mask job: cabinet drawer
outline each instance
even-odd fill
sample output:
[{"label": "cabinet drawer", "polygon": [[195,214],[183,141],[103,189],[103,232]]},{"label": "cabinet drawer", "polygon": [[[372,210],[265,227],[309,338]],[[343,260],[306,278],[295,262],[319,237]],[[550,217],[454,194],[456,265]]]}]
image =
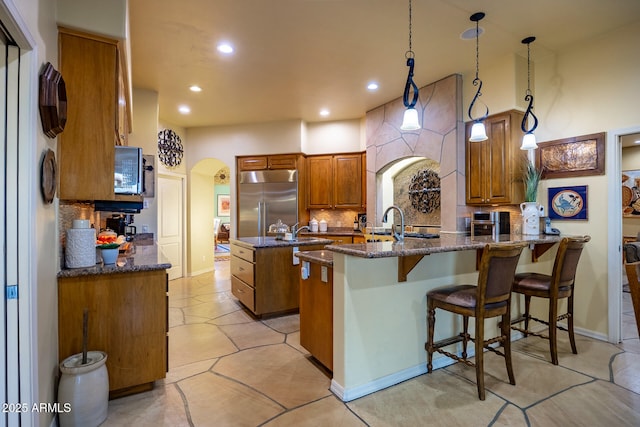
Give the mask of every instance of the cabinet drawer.
[{"label": "cabinet drawer", "polygon": [[238,257],[250,262],[254,262],[255,260],[255,250],[245,248],[240,246],[234,245],[232,244],[230,248],[231,255]]},{"label": "cabinet drawer", "polygon": [[268,156],[268,169],[296,169],[297,163],[297,155],[279,155],[277,156]]},{"label": "cabinet drawer", "polygon": [[268,164],[266,156],[256,156],[254,157],[247,157],[238,159],[238,166],[239,170],[258,170],[267,169]]},{"label": "cabinet drawer", "polygon": [[243,259],[233,256],[232,256],[230,264],[231,274],[239,278],[248,284],[254,287],[254,264],[251,263]]},{"label": "cabinet drawer", "polygon": [[232,291],[233,295],[240,300],[240,302],[252,311],[255,312],[255,292],[253,288],[245,283],[241,280],[234,276],[231,277]]}]

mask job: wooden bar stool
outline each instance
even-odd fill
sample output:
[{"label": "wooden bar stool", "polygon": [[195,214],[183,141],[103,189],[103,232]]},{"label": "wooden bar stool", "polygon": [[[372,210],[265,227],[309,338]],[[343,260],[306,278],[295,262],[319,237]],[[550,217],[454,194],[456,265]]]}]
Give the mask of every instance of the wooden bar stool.
[{"label": "wooden bar stool", "polygon": [[[526,336],[531,335],[550,340],[551,361],[554,365],[558,365],[557,347],[557,329],[568,332],[573,354],[577,354],[574,333],[573,311],[574,303],[574,285],[578,262],[585,244],[590,240],[590,236],[581,236],[579,237],[566,237],[561,240],[556,255],[551,275],[536,273],[521,273],[516,275],[513,284],[513,292],[525,295],[525,311],[523,315],[511,321],[511,328],[521,332]],[[549,311],[548,320],[541,320],[530,315],[530,307],[531,297],[545,298],[549,300]],[[531,320],[544,324],[549,326],[549,335],[539,333],[533,332],[528,328]],[[558,300],[567,297],[568,308],[566,313],[558,315]],[[567,319],[567,329],[561,326],[556,322]],[[524,322],[524,328],[512,325]]]},{"label": "wooden bar stool", "polygon": [[[510,331],[509,327],[511,290],[517,264],[525,243],[518,244],[487,244],[483,249],[479,267],[477,285],[453,285],[431,290],[427,294],[427,317],[428,337],[425,346],[428,357],[427,365],[428,373],[432,372],[432,360],[434,352],[438,352],[469,366],[475,366],[479,400],[485,400],[483,353],[484,348],[504,357],[510,383],[516,385],[511,360]],[[434,342],[435,312],[436,308],[463,315],[463,332],[453,337]],[[500,336],[489,339],[484,338],[484,319],[502,315]],[[441,348],[459,342],[464,343],[461,357],[441,349]],[[475,363],[467,359],[467,344],[469,340],[475,342]],[[475,317],[475,338],[471,337],[468,331],[469,317]],[[489,345],[500,342],[504,348],[504,354]]]}]

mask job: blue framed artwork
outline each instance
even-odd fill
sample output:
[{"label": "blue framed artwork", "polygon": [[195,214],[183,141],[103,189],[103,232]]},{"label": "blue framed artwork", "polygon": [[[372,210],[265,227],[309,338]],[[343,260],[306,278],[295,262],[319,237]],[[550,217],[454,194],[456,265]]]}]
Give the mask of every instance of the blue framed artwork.
[{"label": "blue framed artwork", "polygon": [[588,215],[587,186],[569,186],[567,187],[556,187],[548,189],[548,194],[549,218],[553,220],[588,220]]}]

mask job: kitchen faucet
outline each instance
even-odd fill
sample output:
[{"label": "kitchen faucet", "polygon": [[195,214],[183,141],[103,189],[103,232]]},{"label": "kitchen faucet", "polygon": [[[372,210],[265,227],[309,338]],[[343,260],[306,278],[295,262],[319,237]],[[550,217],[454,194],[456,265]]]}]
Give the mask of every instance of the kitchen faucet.
[{"label": "kitchen faucet", "polygon": [[310,230],[309,226],[303,226],[299,228],[296,228],[299,223],[297,223],[292,226],[291,225],[292,237],[295,241],[299,232],[300,231],[304,229]]},{"label": "kitchen faucet", "polygon": [[400,215],[401,221],[401,228],[400,233],[397,232],[395,225],[392,225],[393,228],[392,231],[393,236],[396,241],[403,242],[404,240],[404,214],[400,207],[395,205],[391,205],[393,206],[388,207],[384,213],[382,218],[382,222],[387,222],[387,218],[388,212],[394,209],[398,211]]}]

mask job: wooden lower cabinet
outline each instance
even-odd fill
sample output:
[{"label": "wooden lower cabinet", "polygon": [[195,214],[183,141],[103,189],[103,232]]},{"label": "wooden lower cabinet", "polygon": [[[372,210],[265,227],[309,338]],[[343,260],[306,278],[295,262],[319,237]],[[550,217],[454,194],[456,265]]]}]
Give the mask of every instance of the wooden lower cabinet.
[{"label": "wooden lower cabinet", "polygon": [[[309,263],[309,278],[304,280],[300,275],[300,344],[323,365],[330,370],[333,370],[333,268],[315,263]],[[323,281],[322,268],[326,269],[326,281]]]},{"label": "wooden lower cabinet", "polygon": [[164,378],[168,369],[168,316],[167,275],[165,269],[139,272],[58,278],[58,327],[59,361],[82,351],[83,311],[88,309],[88,351],[100,350],[107,353],[107,368],[109,379],[110,399],[151,389],[155,380]]},{"label": "wooden lower cabinet", "polygon": [[[230,262],[232,289],[232,294],[246,307],[257,316],[293,311],[299,309],[299,267],[293,263],[293,246],[268,247],[264,248],[248,248],[232,242],[230,246],[231,257]],[[302,246],[301,250],[314,250],[323,249],[324,245]]]}]

